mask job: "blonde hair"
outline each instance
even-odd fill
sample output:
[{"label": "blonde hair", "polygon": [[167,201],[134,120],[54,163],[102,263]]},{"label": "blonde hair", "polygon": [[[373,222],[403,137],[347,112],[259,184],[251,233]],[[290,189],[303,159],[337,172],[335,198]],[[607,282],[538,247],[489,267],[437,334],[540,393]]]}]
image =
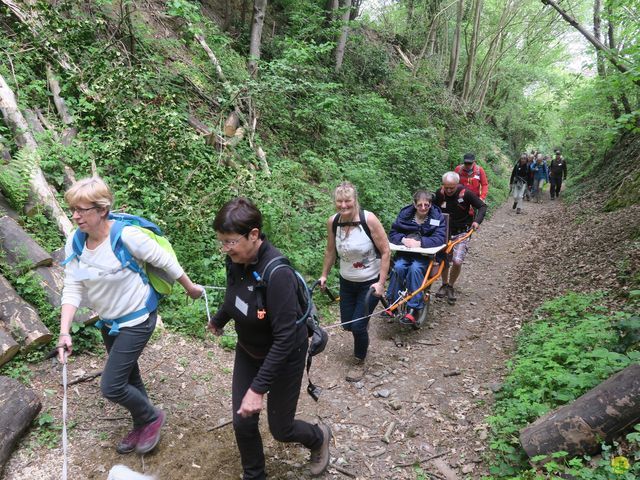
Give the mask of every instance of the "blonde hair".
[{"label": "blonde hair", "polygon": [[336,187],[332,195],[334,202],[340,197],[353,197],[356,211],[360,210],[357,191],[356,187],[350,182],[346,181],[343,181]]},{"label": "blonde hair", "polygon": [[91,203],[95,206],[109,210],[113,203],[113,195],[110,189],[104,181],[97,176],[77,180],[66,192],[64,197],[66,202],[70,207],[74,207],[82,202],[87,202]]}]

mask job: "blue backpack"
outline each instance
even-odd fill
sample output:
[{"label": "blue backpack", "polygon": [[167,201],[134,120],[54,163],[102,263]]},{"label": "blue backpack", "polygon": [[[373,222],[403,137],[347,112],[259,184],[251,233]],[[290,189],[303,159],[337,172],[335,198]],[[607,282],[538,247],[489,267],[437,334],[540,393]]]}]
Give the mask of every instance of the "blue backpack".
[{"label": "blue backpack", "polygon": [[[142,217],[123,213],[111,213],[110,212],[107,218],[115,221],[110,230],[110,244],[116,258],[120,261],[122,269],[128,268],[140,275],[145,284],[149,283],[152,287],[144,308],[115,319],[106,319],[102,318],[96,323],[96,327],[100,328],[105,324],[110,327],[109,335],[116,336],[119,332],[119,324],[139,317],[155,310],[161,297],[171,293],[174,281],[163,270],[147,263],[139,264],[123,243],[122,238],[123,227],[130,226],[135,227],[150,237],[175,258],[175,253],[170,243],[161,230],[156,224]],[[85,246],[87,234],[78,229],[76,229],[72,242],[73,253],[60,264],[65,265],[74,259],[80,257]]]}]

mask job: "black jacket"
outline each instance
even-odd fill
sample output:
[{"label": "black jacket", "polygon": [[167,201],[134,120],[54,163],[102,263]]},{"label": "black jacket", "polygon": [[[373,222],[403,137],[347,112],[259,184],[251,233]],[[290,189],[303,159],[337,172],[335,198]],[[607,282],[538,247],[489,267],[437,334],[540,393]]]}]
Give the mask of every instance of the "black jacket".
[{"label": "black jacket", "polygon": [[[442,212],[449,214],[449,225],[450,235],[456,235],[466,232],[474,221],[481,224],[486,212],[486,204],[477,196],[472,192],[459,184],[454,194],[450,196],[446,195],[443,188],[436,191],[433,203],[441,208]],[[473,215],[469,212],[471,207],[475,210]],[[460,193],[464,188],[465,191],[461,198]]]},{"label": "black jacket", "polygon": [[518,161],[514,167],[513,171],[512,171],[510,180],[510,184],[512,184],[517,180],[526,183],[528,179],[529,169],[527,163],[522,164]]},{"label": "black jacket", "polygon": [[222,306],[212,319],[212,324],[221,329],[233,318],[238,336],[238,346],[255,359],[262,360],[262,364],[250,387],[257,393],[266,393],[282,368],[291,352],[308,339],[306,325],[296,325],[296,321],[303,315],[296,294],[297,281],[292,270],[288,268],[280,268],[270,277],[266,290],[266,318],[258,320],[256,301],[257,297],[256,290],[257,281],[253,275],[254,270],[262,275],[266,264],[272,259],[283,254],[268,242],[263,235],[263,242],[259,249],[256,262],[248,267],[242,264],[236,264],[227,259],[227,288]]}]

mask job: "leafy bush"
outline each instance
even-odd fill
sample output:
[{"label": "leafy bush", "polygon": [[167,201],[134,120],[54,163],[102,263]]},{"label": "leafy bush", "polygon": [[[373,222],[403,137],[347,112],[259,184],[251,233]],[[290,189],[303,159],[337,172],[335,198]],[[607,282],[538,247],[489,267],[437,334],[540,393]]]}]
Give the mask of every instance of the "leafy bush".
[{"label": "leafy bush", "polygon": [[488,420],[493,432],[490,447],[493,453],[491,473],[499,478],[509,478],[526,470],[527,458],[518,441],[519,430],[545,413],[559,406],[570,402],[619,370],[640,359],[640,352],[634,349],[621,354],[616,350],[620,341],[619,326],[621,320],[633,318],[630,313],[620,312],[607,315],[608,309],[600,305],[604,293],[585,294],[569,293],[564,296],[546,302],[537,310],[537,320],[525,325],[518,337],[516,354],[509,364],[509,374],[496,398],[494,413]]}]

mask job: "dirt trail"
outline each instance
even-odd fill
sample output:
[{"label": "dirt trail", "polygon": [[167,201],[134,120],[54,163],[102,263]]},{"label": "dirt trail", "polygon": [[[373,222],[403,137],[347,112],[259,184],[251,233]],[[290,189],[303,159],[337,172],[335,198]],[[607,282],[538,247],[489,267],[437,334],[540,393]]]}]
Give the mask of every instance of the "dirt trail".
[{"label": "dirt trail", "polygon": [[[302,393],[299,416],[313,420],[320,418],[332,426],[335,440],[331,450],[332,465],[324,478],[416,479],[413,463],[421,461],[421,468],[439,478],[479,478],[488,471],[482,455],[487,450],[485,417],[489,414],[494,392],[499,387],[518,329],[543,294],[523,281],[524,258],[563,206],[547,200],[541,204],[525,203],[525,215],[516,215],[510,203],[499,208],[472,239],[471,249],[458,284],[460,297],[454,307],[435,300],[430,323],[416,332],[374,316],[371,323],[371,342],[368,373],[362,382],[350,385],[344,379],[352,349],[351,334],[332,328],[329,349],[314,361],[313,380],[324,388],[318,404]],[[70,389],[69,418],[76,423],[70,434],[70,479],[106,479],[106,472],[117,462],[138,470],[157,474],[160,479],[238,479],[241,471],[231,425],[225,424],[230,418],[230,392],[232,353],[207,342],[188,341],[172,334],[162,334],[146,350],[140,363],[153,400],[169,414],[164,436],[155,452],[142,458],[134,454],[119,456],[112,447],[128,428],[126,413],[100,398],[99,379],[79,384]],[[38,432],[33,430],[22,442],[5,471],[4,480],[58,479],[62,460],[60,448],[51,449],[37,445]],[[299,446],[278,444],[267,433],[263,434],[270,478],[308,478],[306,450]],[[43,395],[44,409],[60,419],[61,392],[59,366],[53,361],[34,366],[33,384]],[[70,366],[70,375],[102,369],[102,358],[86,355],[74,359]],[[522,292],[526,293],[528,302],[522,306]]]}]

